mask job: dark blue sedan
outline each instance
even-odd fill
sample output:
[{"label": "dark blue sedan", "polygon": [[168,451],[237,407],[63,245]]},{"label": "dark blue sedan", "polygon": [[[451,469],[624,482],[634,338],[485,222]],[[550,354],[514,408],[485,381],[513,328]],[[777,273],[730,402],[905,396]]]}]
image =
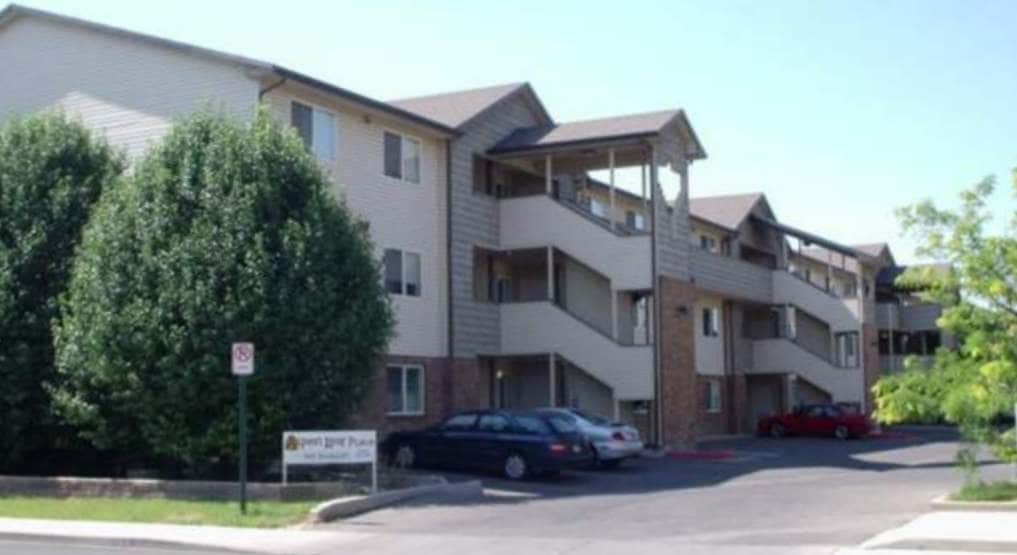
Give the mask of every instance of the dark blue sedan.
[{"label": "dark blue sedan", "polygon": [[382,452],[392,464],[403,467],[422,466],[449,467],[498,471],[510,479],[517,480],[532,476],[551,475],[565,469],[588,466],[592,460],[592,452],[588,444],[573,423],[550,414],[524,411],[480,410],[456,414],[439,424],[419,431],[397,432],[390,434],[381,445]]}]

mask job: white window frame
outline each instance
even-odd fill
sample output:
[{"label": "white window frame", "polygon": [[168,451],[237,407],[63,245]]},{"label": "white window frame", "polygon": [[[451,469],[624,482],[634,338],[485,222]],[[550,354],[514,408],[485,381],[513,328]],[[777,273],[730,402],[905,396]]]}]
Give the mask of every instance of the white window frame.
[{"label": "white window frame", "polygon": [[707,413],[718,413],[722,412],[723,399],[720,380],[716,379],[706,379],[707,391],[704,408]]},{"label": "white window frame", "polygon": [[[387,416],[422,416],[426,414],[426,382],[425,369],[423,365],[411,363],[412,364],[386,364],[385,369],[385,389],[386,395],[385,399]],[[388,378],[389,370],[398,369],[401,377],[401,410],[397,411],[390,411],[388,405]],[[407,369],[414,369],[418,370],[420,399],[418,411],[407,411],[408,402]]]},{"label": "white window frame", "polygon": [[699,234],[699,238],[700,248],[705,251],[717,254],[720,252],[719,242],[716,237],[708,234]]},{"label": "white window frame", "polygon": [[[701,316],[703,320],[701,323],[701,332],[704,337],[719,337],[721,332],[720,320],[720,311],[718,307],[712,306],[703,306],[702,309]],[[710,323],[711,325],[708,332],[706,328],[706,314],[710,313]]]},{"label": "white window frame", "polygon": [[597,198],[591,197],[590,200],[590,213],[597,217],[607,219],[610,217],[610,208],[607,203]]},{"label": "white window frame", "polygon": [[[294,97],[290,99],[290,120],[292,126],[292,112],[294,104],[301,104],[311,109],[311,143],[306,145],[309,151],[320,161],[333,164],[338,160],[339,138],[339,116],[336,112],[309,101]],[[328,157],[319,156],[314,144],[314,112],[325,114],[331,117],[332,123],[333,147]]]},{"label": "white window frame", "polygon": [[[387,293],[391,295],[398,295],[408,297],[416,297],[418,298],[422,296],[424,271],[422,254],[417,252],[398,248],[386,248],[382,250],[382,257],[383,269],[382,274],[383,285]],[[387,268],[384,267],[385,253],[388,251],[394,251],[399,253],[400,263],[400,292],[396,293],[388,290],[387,286],[384,282],[387,275]],[[408,270],[407,255],[415,255],[419,263],[419,279],[417,284],[417,294],[412,294],[408,293],[408,282],[407,278]]]},{"label": "white window frame", "polygon": [[[382,127],[382,175],[390,180],[417,185],[421,184],[422,180],[423,160],[423,140],[416,136],[390,128]],[[400,141],[400,176],[396,177],[388,174],[385,167],[386,160],[385,153],[385,142],[384,138],[386,133],[399,137]],[[406,164],[407,160],[406,155],[407,150],[406,146],[407,140],[416,143],[417,149],[417,180],[407,179]]]}]

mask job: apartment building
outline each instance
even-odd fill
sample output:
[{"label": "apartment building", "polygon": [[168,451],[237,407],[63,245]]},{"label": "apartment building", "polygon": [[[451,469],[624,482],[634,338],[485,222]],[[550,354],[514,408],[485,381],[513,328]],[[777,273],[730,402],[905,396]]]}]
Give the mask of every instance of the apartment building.
[{"label": "apartment building", "polygon": [[700,404],[700,430],[704,433],[726,433],[750,430],[759,416],[809,402],[840,402],[867,409],[866,391],[878,376],[880,362],[876,353],[876,328],[873,280],[882,263],[866,253],[779,222],[764,194],[693,197],[690,205],[692,232],[689,239],[696,248],[692,258],[692,280],[701,293],[696,301],[695,370],[704,401]]},{"label": "apartment building", "polygon": [[[915,357],[921,365],[929,366],[933,354],[941,347],[952,349],[957,348],[957,339],[937,326],[937,320],[942,314],[942,307],[937,303],[929,302],[921,298],[918,290],[898,283],[897,278],[906,272],[910,267],[897,264],[888,245],[880,243],[854,246],[859,250],[879,258],[884,264],[875,279],[876,317],[880,366],[883,372],[892,373],[905,369],[905,358]],[[934,272],[950,272],[949,266],[935,264],[928,267]]]},{"label": "apartment building", "polygon": [[334,181],[334,192],[368,223],[397,316],[396,336],[379,367],[374,388],[355,424],[385,430],[423,425],[465,408],[568,405],[630,421],[656,442],[681,443],[701,436],[750,430],[757,416],[813,399],[867,405],[865,392],[881,369],[879,330],[898,330],[877,317],[878,278],[890,264],[882,254],[845,246],[780,223],[762,194],[690,198],[690,167],[707,156],[686,114],[679,109],[570,122],[555,122],[530,84],[520,83],[382,102],[280,66],[14,5],[0,13],[0,115],[58,108],[78,118],[135,158],[166,132],[175,116],[209,105],[245,118],[261,102],[284,124],[292,125]]}]

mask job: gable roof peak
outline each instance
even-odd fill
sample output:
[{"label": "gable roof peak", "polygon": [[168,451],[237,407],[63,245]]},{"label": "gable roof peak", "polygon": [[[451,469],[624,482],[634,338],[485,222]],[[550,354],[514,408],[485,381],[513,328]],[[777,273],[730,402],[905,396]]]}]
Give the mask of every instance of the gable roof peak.
[{"label": "gable roof peak", "polygon": [[473,120],[504,99],[516,94],[526,94],[538,118],[547,122],[553,121],[529,82],[513,82],[503,84],[431,94],[388,101],[392,105],[442,123],[453,129],[460,129]]}]

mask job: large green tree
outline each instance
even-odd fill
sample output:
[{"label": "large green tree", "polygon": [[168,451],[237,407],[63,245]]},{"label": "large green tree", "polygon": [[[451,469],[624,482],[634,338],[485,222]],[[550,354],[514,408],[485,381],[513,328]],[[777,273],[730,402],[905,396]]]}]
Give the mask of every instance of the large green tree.
[{"label": "large green tree", "polygon": [[[986,178],[971,189],[961,193],[959,209],[943,209],[928,200],[899,210],[903,227],[923,240],[917,254],[948,263],[949,271],[928,266],[909,271],[899,278],[900,282],[922,291],[922,296],[945,306],[939,324],[959,340],[957,352],[941,349],[937,352],[931,369],[925,370],[912,362],[904,373],[883,378],[874,388],[877,405],[877,417],[885,423],[941,419],[958,424],[969,439],[986,445],[1003,460],[1017,461],[1014,431],[1007,418],[1017,401],[1017,209],[1001,233],[993,234],[986,230],[990,217],[988,204],[995,186],[993,178]],[[1015,169],[1012,194],[1017,197],[1017,173]]]},{"label": "large green tree", "polygon": [[104,194],[84,235],[55,335],[61,384],[52,391],[58,408],[98,446],[178,464],[185,474],[208,474],[219,463],[233,460],[236,448],[236,385],[228,367],[231,341],[253,341],[256,345],[257,374],[250,380],[252,455],[257,463],[278,456],[280,432],[287,428],[325,428],[341,425],[363,398],[393,330],[393,314],[379,278],[379,265],[365,223],[352,215],[342,200],[330,195],[327,178],[299,138],[259,110],[248,124],[206,111],[177,122],[161,144],[143,159],[125,185]]},{"label": "large green tree", "polygon": [[93,205],[103,190],[115,182],[122,169],[122,158],[104,142],[96,139],[79,123],[69,120],[61,114],[42,114],[9,120],[0,129],[0,416],[0,469],[8,468],[28,451],[40,451],[51,446],[56,430],[44,384],[53,378],[53,351],[50,324],[57,312],[57,297],[66,285],[73,254]]}]

